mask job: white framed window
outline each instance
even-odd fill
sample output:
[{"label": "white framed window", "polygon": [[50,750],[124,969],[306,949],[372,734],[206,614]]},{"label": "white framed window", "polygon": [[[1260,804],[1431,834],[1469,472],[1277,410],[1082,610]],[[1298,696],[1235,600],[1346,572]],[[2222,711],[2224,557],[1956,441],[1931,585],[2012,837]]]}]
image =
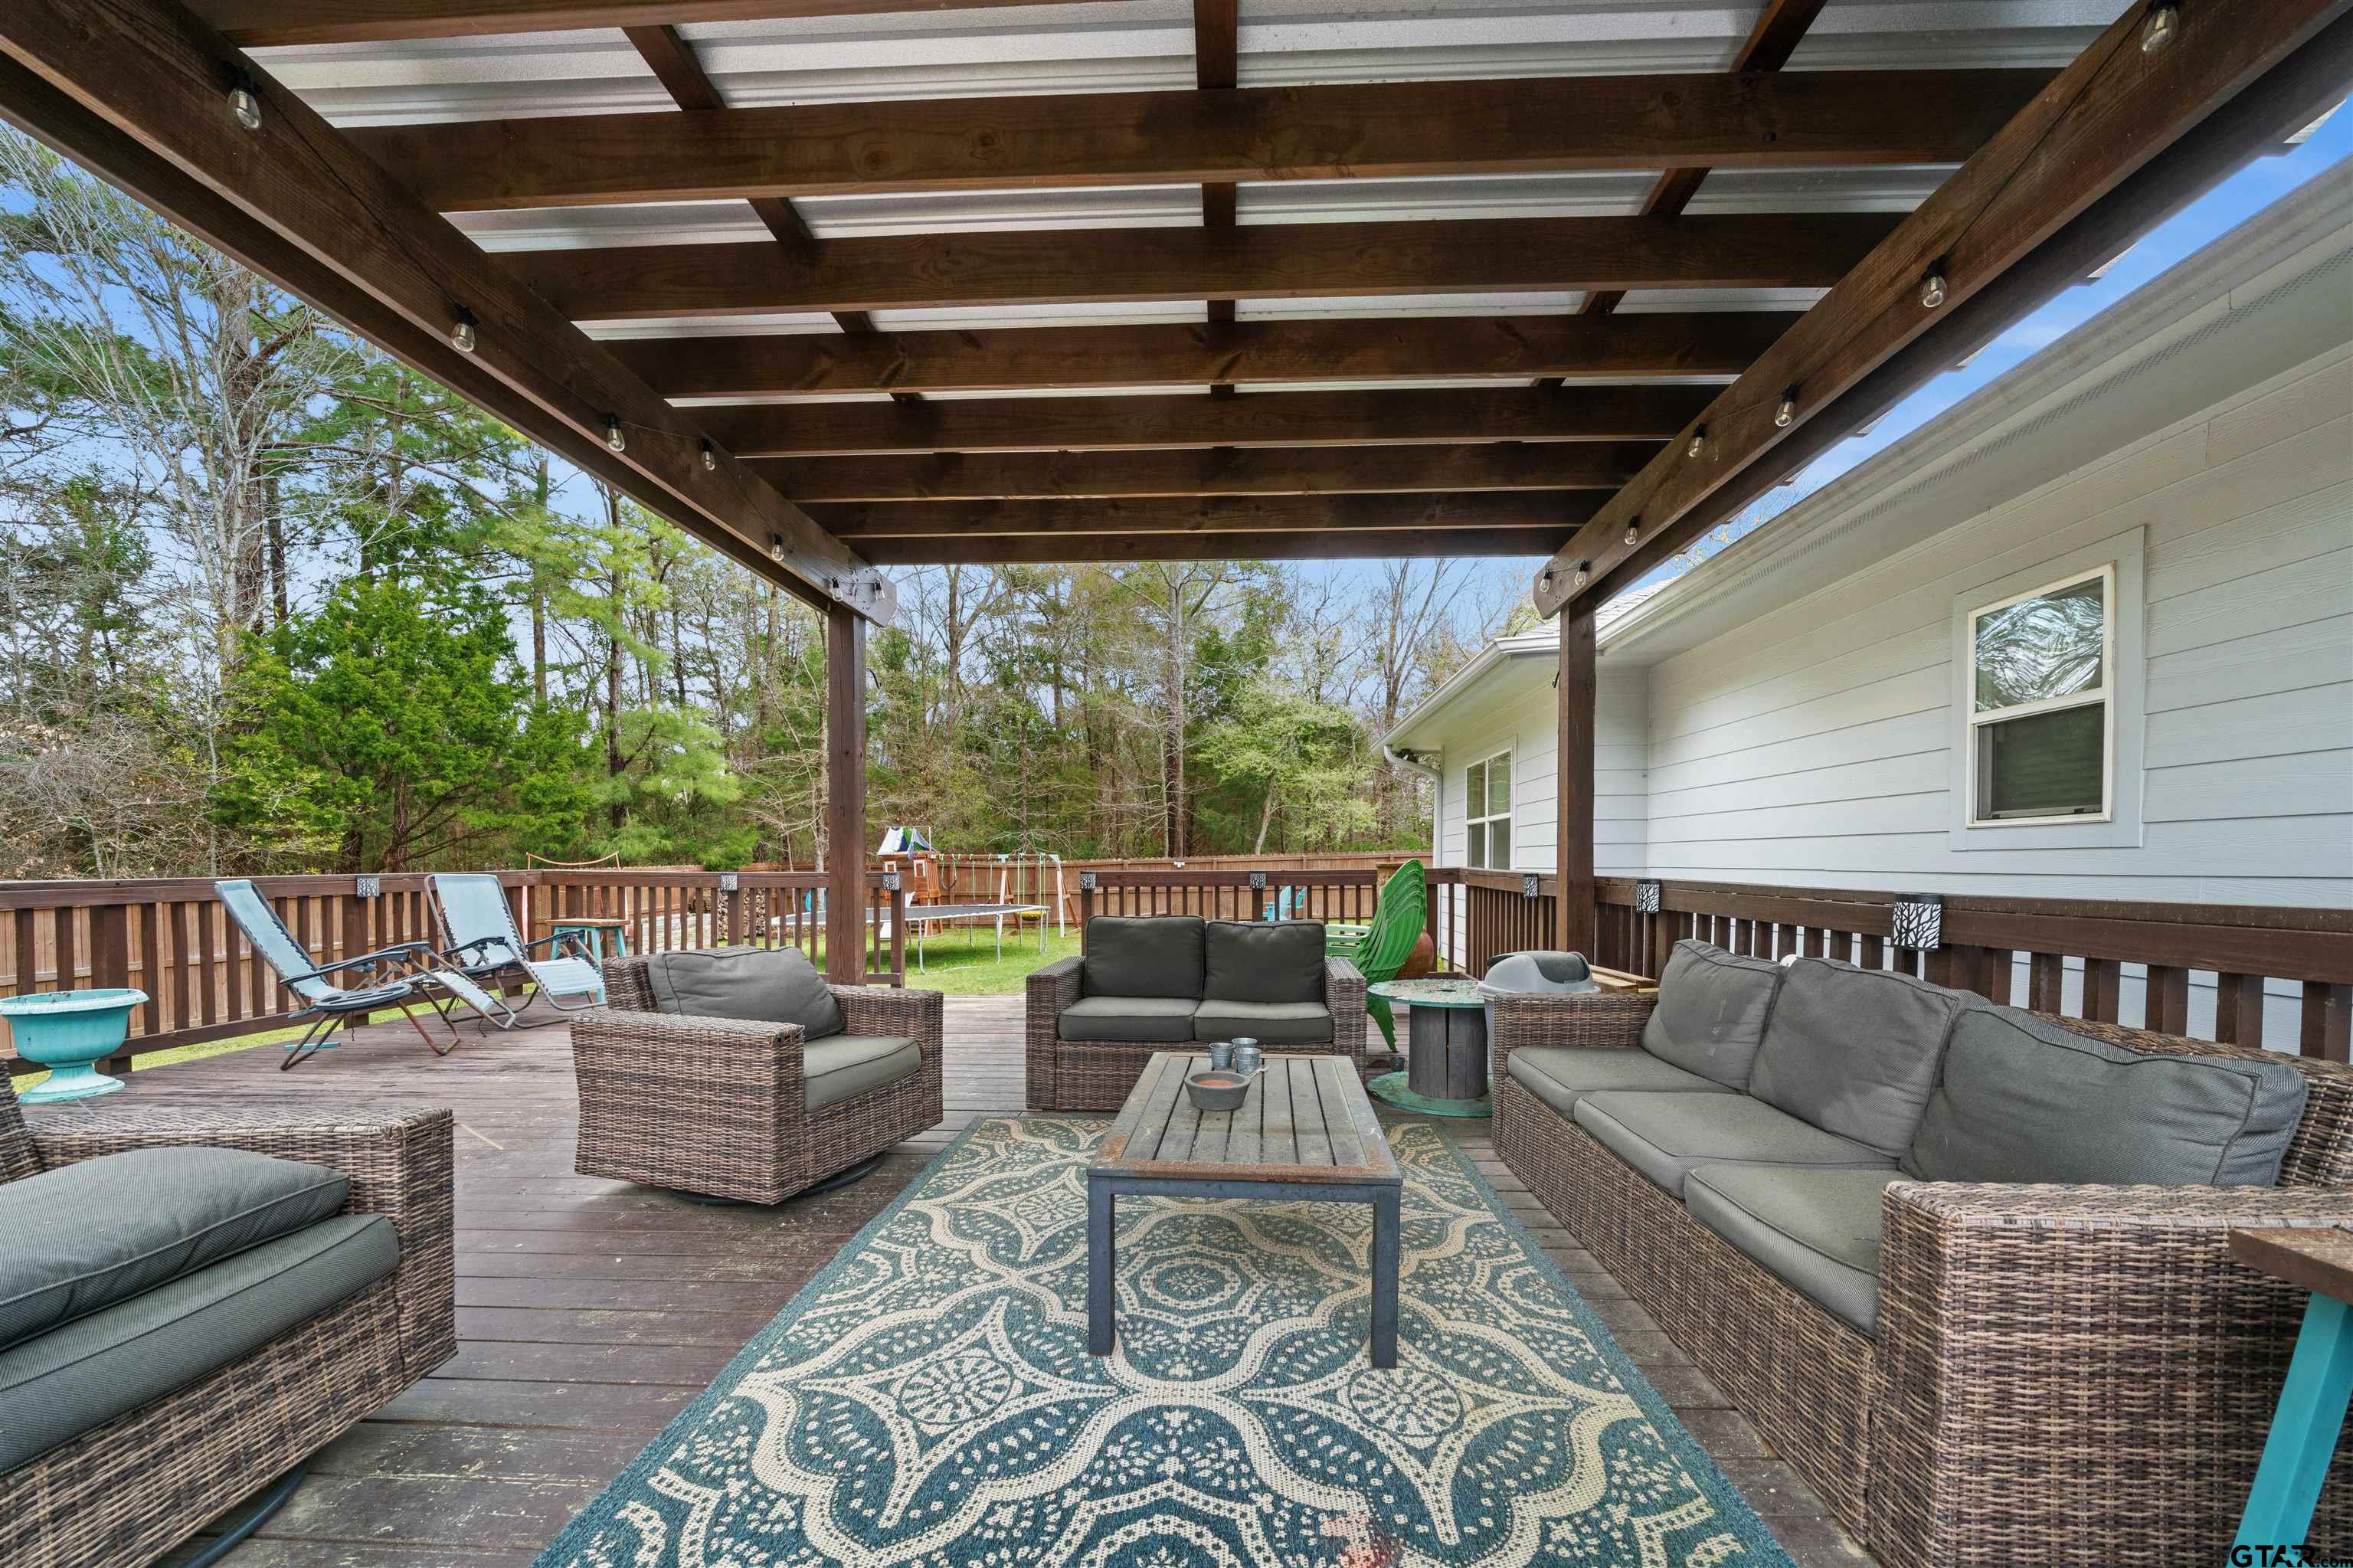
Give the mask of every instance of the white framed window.
[{"label": "white framed window", "polygon": [[1968,755],[1964,766],[1968,823],[1972,829],[2111,821],[2115,816],[2117,639],[2116,564],[2111,562],[1973,609],[1967,617]]},{"label": "white framed window", "polygon": [[1466,866],[1473,868],[1509,869],[1512,864],[1512,753],[1507,749],[1472,764],[1466,771],[1464,795],[1466,823]]}]

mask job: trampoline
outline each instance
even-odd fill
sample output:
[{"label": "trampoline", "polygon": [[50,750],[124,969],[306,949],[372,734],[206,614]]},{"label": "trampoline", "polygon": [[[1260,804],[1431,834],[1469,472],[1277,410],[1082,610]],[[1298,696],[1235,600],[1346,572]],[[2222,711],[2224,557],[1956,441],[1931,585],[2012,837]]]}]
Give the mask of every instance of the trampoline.
[{"label": "trampoline", "polygon": [[980,921],[994,920],[997,959],[1002,959],[1006,919],[1011,916],[1018,922],[1032,915],[1039,917],[1039,944],[1041,957],[1048,951],[1048,919],[1053,912],[1042,904],[987,903],[955,905],[910,905],[903,912],[915,938],[919,971],[925,969],[923,942],[930,926],[965,924],[976,929]]}]

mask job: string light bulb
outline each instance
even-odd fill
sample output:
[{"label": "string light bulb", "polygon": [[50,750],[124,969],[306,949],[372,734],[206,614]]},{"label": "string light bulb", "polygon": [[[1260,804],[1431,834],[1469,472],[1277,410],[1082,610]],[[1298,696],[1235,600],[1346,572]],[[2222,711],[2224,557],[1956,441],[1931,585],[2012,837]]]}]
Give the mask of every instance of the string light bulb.
[{"label": "string light bulb", "polygon": [[455,320],[449,335],[452,345],[459,352],[470,355],[475,352],[478,341],[477,320],[468,308],[461,306],[457,309]]},{"label": "string light bulb", "polygon": [[1641,520],[1638,516],[1630,520],[1622,537],[1624,544],[1629,546],[1638,545],[1640,538],[1640,525]]},{"label": "string light bulb", "polygon": [[1932,310],[1940,307],[1948,299],[1948,283],[1940,268],[1932,269],[1923,281],[1919,294],[1919,302],[1924,308]]},{"label": "string light bulb", "polygon": [[2170,4],[2158,4],[2149,9],[2141,32],[2140,47],[2144,54],[2155,55],[2167,48],[2177,36],[2179,25],[2179,7]]},{"label": "string light bulb", "polygon": [[627,451],[627,440],[620,422],[617,415],[607,413],[604,418],[605,431],[605,443],[610,451],[617,454]]},{"label": "string light bulb", "polygon": [[700,461],[702,468],[707,472],[715,471],[717,465],[715,450],[709,440],[705,440],[700,443]]},{"label": "string light bulb", "polygon": [[1704,452],[1706,446],[1706,425],[1701,424],[1694,429],[1686,448],[1687,457],[1697,460]]},{"label": "string light bulb", "polygon": [[252,89],[250,79],[239,71],[233,83],[227,99],[228,111],[235,122],[249,132],[259,132],[262,123],[261,105],[258,96]]},{"label": "string light bulb", "polygon": [[1774,423],[1777,428],[1786,429],[1793,423],[1796,410],[1798,389],[1793,387],[1785,390],[1775,411]]},{"label": "string light bulb", "polygon": [[1580,563],[1571,577],[1572,588],[1581,589],[1588,585],[1590,576],[1588,563]]}]

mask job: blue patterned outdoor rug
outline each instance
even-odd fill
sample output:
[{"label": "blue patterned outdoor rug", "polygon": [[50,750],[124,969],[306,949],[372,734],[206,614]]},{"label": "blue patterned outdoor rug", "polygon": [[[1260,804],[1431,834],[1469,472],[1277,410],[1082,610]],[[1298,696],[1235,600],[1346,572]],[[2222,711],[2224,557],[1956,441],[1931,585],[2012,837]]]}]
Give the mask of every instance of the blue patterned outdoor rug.
[{"label": "blue patterned outdoor rug", "polygon": [[1400,1365],[1377,1372],[1367,1361],[1369,1206],[1129,1199],[1119,1205],[1117,1354],[1100,1360],[1086,1351],[1084,1168],[1105,1119],[1034,1116],[979,1122],[868,1227],[545,1552],[539,1568],[1380,1568],[1412,1564],[1790,1567],[1788,1560],[1478,1174],[1433,1128],[1407,1125],[1391,1139],[1405,1171]]}]

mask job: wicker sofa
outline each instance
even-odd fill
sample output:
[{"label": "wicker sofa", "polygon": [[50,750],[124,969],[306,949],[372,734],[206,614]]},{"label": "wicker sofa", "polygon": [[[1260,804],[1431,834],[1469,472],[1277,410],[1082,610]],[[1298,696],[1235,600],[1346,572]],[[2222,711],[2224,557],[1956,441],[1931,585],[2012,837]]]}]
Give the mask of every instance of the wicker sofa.
[{"label": "wicker sofa", "polygon": [[1367,1037],[1366,981],[1349,959],[1327,957],[1324,926],[1314,921],[1205,921],[1199,916],[1095,916],[1084,930],[1085,953],[1042,967],[1028,978],[1026,1023],[1027,1104],[1039,1110],[1110,1111],[1119,1109],[1154,1052],[1182,1044],[1254,1036],[1269,1050],[1335,1054],[1361,1065]]},{"label": "wicker sofa", "polygon": [[[0,1561],[15,1568],[102,1568],[151,1563],[424,1377],[455,1352],[452,1121],[449,1112],[276,1105],[106,1105],[53,1108],[28,1132],[11,1091],[0,1081],[0,1184],[59,1176],[23,1189],[17,1206],[105,1224],[88,1205],[101,1194],[148,1192],[136,1243],[93,1247],[75,1225],[28,1222],[18,1271],[38,1254],[79,1253],[72,1278],[9,1292],[11,1310],[47,1307],[50,1327],[0,1350],[0,1443],[41,1450],[0,1467]],[[301,1189],[300,1213],[237,1202],[256,1177]],[[196,1241],[149,1247],[158,1226],[177,1226]],[[134,1398],[138,1404],[77,1431],[72,1428]],[[216,1185],[206,1194],[193,1178],[207,1173]]]},{"label": "wicker sofa", "polygon": [[[2353,1224],[2353,1070],[2334,1064],[2011,1010],[1906,979],[1913,991],[1954,999],[1952,1033],[1932,1049],[1932,1095],[1997,1108],[1997,1140],[2055,1116],[2074,1118],[2072,1135],[2010,1160],[2073,1171],[2145,1135],[2133,1122],[2135,1070],[2162,1058],[2203,1057],[2176,1074],[2240,1070],[2283,1110],[2268,1133],[2276,1184],[2125,1184],[2068,1180],[1924,1181],[1905,1174],[1951,1152],[1953,1134],[1933,1109],[1903,1154],[1804,1180],[1849,1192],[1843,1264],[1792,1253],[1806,1226],[1782,1215],[1780,1230],[1732,1224],[1706,1168],[1692,1170],[1679,1197],[1627,1128],[1662,1127],[1713,1094],[1727,1104],[1745,1091],[1719,1081],[1680,1094],[1697,1057],[1656,1058],[1687,942],[1670,961],[1660,997],[1619,994],[1501,998],[1492,1043],[1495,1141],[1503,1160],[1754,1423],[1767,1442],[1888,1568],[2033,1564],[2172,1564],[2223,1561],[2302,1319],[2302,1293],[2239,1266],[2226,1255],[2231,1226]],[[1946,1044],[1989,1031],[2061,1054],[2057,1072],[2086,1075],[2067,1104],[2033,1106],[2046,1065],[2030,1054],[1990,1085],[1962,1083],[1989,1059]],[[2312,1527],[2315,1546],[2353,1535],[2353,1489],[2339,1461]],[[1852,1107],[1871,1074],[1852,1073],[1837,1090]],[[1876,973],[1801,959],[1846,978]],[[1786,998],[1762,1022],[1768,1047]]]},{"label": "wicker sofa", "polygon": [[802,1023],[772,1022],[779,1013],[754,994],[731,1016],[666,1010],[656,968],[694,959],[759,970],[792,981],[808,966],[796,950],[730,949],[617,959],[605,967],[607,1005],[574,1015],[571,1030],[580,1106],[575,1166],[578,1172],[754,1203],[774,1203],[863,1163],[943,1120],[943,998],[940,992],[886,988],[822,986],[809,970],[805,980],[838,1004],[839,1029],[814,1038]]}]

